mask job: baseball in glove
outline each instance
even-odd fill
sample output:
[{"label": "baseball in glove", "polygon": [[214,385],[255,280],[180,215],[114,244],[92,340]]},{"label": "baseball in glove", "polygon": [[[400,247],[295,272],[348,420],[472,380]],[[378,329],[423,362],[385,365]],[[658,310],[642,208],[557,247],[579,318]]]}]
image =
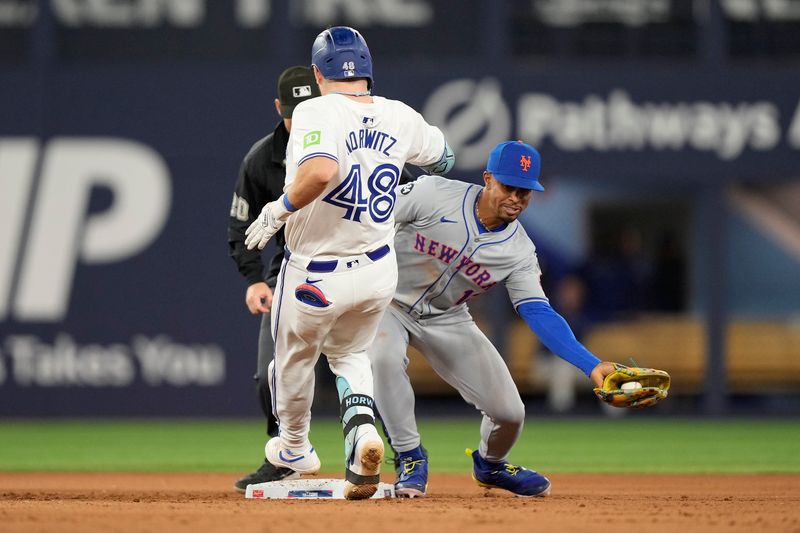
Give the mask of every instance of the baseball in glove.
[{"label": "baseball in glove", "polygon": [[593,388],[599,399],[615,407],[641,408],[653,405],[667,398],[670,385],[670,377],[668,373],[662,370],[636,367],[629,367],[615,363],[613,372],[604,377],[603,387]]}]

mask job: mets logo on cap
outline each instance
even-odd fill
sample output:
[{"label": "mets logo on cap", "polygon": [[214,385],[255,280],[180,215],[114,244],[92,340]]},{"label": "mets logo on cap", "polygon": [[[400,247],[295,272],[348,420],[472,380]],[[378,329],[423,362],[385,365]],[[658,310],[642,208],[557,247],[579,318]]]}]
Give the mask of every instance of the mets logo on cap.
[{"label": "mets logo on cap", "polygon": [[489,155],[486,169],[498,181],[508,186],[539,191],[544,191],[544,187],[538,181],[541,163],[541,159],[537,150],[531,146],[521,141],[508,141],[496,145]]}]

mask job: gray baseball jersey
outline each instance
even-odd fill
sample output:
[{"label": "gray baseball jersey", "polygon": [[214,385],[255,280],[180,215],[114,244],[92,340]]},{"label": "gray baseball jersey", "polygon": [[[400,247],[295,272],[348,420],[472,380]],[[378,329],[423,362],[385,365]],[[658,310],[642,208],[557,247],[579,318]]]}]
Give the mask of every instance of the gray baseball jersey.
[{"label": "gray baseball jersey", "polygon": [[488,461],[503,461],[518,438],[524,421],[524,406],[505,362],[496,349],[475,324],[467,309],[467,300],[490,289],[499,282],[504,283],[515,307],[526,302],[547,300],[540,283],[540,271],[533,243],[517,221],[495,231],[480,233],[475,207],[481,186],[434,176],[425,176],[398,189],[395,217],[397,221],[395,243],[399,273],[397,290],[392,304],[382,318],[377,337],[368,352],[373,371],[375,399],[395,451],[408,452],[421,444],[414,415],[415,395],[406,374],[408,344],[418,349],[439,375],[482,413],[480,452]]},{"label": "gray baseball jersey", "polygon": [[514,307],[529,301],[548,301],[540,284],[541,271],[537,259],[534,245],[517,220],[497,231],[480,233],[475,212],[475,204],[482,187],[437,176],[425,176],[398,189],[395,213],[396,229],[395,246],[401,273],[395,299],[413,316],[422,317],[450,312],[461,306],[465,306],[469,299],[485,292],[499,282],[504,283]]}]

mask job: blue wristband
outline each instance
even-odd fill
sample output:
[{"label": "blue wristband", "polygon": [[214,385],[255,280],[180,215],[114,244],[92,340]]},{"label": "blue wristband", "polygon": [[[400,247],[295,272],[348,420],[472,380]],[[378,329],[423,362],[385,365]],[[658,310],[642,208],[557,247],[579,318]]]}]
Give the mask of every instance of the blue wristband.
[{"label": "blue wristband", "polygon": [[297,210],[290,202],[287,194],[283,194],[282,196],[283,202],[284,205],[289,212],[293,212]]}]

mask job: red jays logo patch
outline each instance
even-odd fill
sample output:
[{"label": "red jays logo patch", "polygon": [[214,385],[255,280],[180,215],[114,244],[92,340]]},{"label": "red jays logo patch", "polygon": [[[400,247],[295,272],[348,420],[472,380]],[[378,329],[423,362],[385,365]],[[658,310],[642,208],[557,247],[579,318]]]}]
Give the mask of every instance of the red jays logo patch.
[{"label": "red jays logo patch", "polygon": [[521,156],[520,163],[520,165],[523,171],[526,172],[528,171],[531,165],[531,157],[529,156]]}]

